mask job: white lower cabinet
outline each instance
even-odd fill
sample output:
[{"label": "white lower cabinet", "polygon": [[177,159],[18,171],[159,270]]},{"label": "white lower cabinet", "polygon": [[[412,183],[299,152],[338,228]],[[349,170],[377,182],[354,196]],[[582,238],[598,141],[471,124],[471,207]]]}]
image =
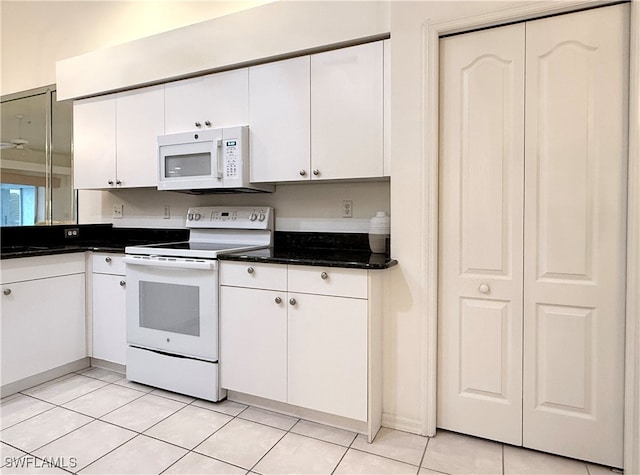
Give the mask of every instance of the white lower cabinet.
[{"label": "white lower cabinet", "polygon": [[367,420],[367,301],[363,299],[308,294],[288,293],[288,382],[287,387],[288,403],[358,420]]},{"label": "white lower cabinet", "polygon": [[126,365],[126,294],[125,267],[120,254],[97,254],[92,254],[92,301],[91,305],[92,311],[92,357],[122,365]]},{"label": "white lower cabinet", "polygon": [[231,262],[222,262],[220,268],[221,294],[220,298],[221,384],[226,389],[286,403],[295,406],[367,423],[370,437],[379,429],[380,411],[380,356],[381,271]]},{"label": "white lower cabinet", "polygon": [[283,402],[287,402],[287,309],[285,303],[285,292],[268,290],[222,286],[220,299],[221,317],[220,325],[221,345],[220,367],[222,387]]},{"label": "white lower cabinet", "polygon": [[85,278],[84,253],[10,259],[0,261],[2,280],[1,359],[1,381],[4,386],[77,361],[86,357],[85,320]]}]

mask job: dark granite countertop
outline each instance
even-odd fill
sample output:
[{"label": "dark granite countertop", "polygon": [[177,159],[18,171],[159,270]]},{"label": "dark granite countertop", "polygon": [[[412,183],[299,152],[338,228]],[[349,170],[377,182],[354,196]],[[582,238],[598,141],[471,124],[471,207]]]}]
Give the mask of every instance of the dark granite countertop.
[{"label": "dark granite countertop", "polygon": [[[147,244],[172,241],[187,240],[189,233],[186,229],[115,228],[111,224],[95,224],[91,225],[66,225],[15,227],[6,227],[0,228],[0,259],[7,259],[89,251],[104,252],[117,252],[124,253],[125,247],[129,245]],[[73,237],[66,237],[68,230],[78,231]]]},{"label": "dark granite countertop", "polygon": [[390,258],[388,254],[370,253],[367,234],[349,233],[315,233],[293,232],[275,232],[274,248],[228,254],[219,256],[219,260],[271,263],[281,264],[370,269],[386,269],[397,264],[396,260]]},{"label": "dark granite countertop", "polygon": [[218,260],[254,262],[282,264],[349,268],[370,269],[386,269],[397,264],[396,260],[390,258],[383,254],[376,254],[368,251],[319,249],[284,249],[271,248],[240,253],[221,255]]},{"label": "dark granite countertop", "polygon": [[[99,252],[124,252],[125,246],[188,240],[189,230],[183,229],[115,228],[110,224],[97,224],[93,225],[66,225],[0,228],[0,259],[8,259],[90,251]],[[396,265],[397,261],[386,254],[370,253],[367,234],[337,233],[279,232],[275,231],[274,248],[219,256],[220,260],[227,260],[284,264],[369,269],[385,269]],[[68,230],[77,230],[75,237],[66,237]]]}]

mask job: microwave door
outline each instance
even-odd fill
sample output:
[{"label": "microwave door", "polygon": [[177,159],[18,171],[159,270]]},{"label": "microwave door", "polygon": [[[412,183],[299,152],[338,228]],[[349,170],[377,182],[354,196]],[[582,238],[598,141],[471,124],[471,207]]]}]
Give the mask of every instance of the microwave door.
[{"label": "microwave door", "polygon": [[222,183],[221,144],[221,139],[215,139],[200,142],[168,144],[159,146],[159,173],[158,188],[164,190],[186,190],[200,188],[213,188],[220,187]]}]

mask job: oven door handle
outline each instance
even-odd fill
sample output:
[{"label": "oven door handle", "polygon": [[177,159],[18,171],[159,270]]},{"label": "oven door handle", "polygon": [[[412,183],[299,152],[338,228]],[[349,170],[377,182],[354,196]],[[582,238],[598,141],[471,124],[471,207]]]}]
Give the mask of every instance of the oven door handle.
[{"label": "oven door handle", "polygon": [[185,260],[164,260],[140,258],[130,256],[126,256],[122,259],[124,263],[133,265],[148,266],[160,267],[178,269],[215,270],[215,261],[207,260],[208,261],[200,260],[189,261]]}]

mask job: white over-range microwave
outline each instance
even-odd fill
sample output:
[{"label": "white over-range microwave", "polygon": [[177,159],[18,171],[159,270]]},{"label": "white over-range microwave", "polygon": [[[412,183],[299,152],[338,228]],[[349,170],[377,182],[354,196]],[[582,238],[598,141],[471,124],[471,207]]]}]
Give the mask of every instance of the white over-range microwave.
[{"label": "white over-range microwave", "polygon": [[158,189],[196,193],[219,192],[273,192],[273,185],[249,183],[249,126],[244,126],[216,129],[209,129],[158,136],[159,172]]}]

